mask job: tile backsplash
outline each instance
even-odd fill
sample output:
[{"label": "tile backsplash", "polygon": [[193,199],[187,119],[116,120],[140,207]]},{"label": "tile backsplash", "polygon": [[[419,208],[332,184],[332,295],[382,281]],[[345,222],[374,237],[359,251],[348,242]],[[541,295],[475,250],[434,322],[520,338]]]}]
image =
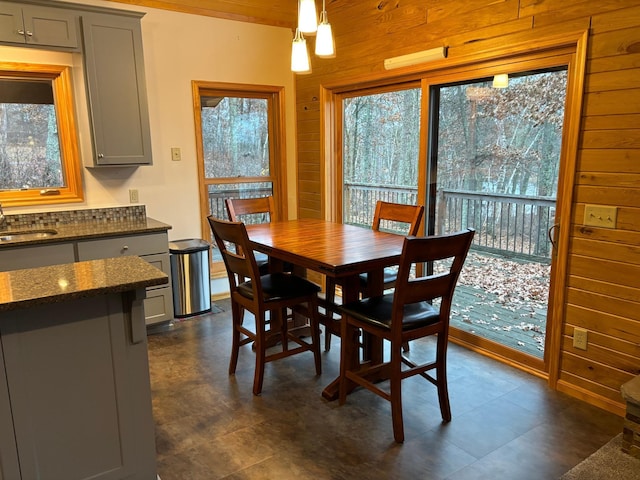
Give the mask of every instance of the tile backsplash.
[{"label": "tile backsplash", "polygon": [[24,228],[53,227],[63,225],[87,223],[104,223],[131,222],[146,221],[146,209],[144,205],[134,205],[119,207],[86,209],[62,211],[42,212],[20,214],[10,215],[6,215],[7,225],[11,229]]}]

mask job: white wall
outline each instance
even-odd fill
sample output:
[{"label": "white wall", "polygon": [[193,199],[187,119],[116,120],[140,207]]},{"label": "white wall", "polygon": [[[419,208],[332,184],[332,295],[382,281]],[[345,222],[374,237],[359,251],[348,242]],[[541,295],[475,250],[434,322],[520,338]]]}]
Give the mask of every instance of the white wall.
[{"label": "white wall", "polygon": [[[142,26],[152,142],[153,165],[135,168],[83,169],[85,203],[53,207],[6,208],[7,214],[27,212],[129,204],[129,188],[138,189],[140,203],[145,204],[148,216],[173,226],[169,233],[170,239],[201,237],[194,121],[191,80],[285,86],[286,124],[287,186],[290,217],[295,217],[296,206],[295,133],[295,103],[294,78],[289,68],[292,33],[289,29],[225,20],[141,7],[133,7],[100,0],[71,1],[78,3],[143,11]],[[0,60],[73,64],[81,148],[84,156],[90,152],[89,128],[79,55],[37,51],[25,48],[0,48]],[[170,159],[170,147],[181,147],[183,161],[175,162]]]}]

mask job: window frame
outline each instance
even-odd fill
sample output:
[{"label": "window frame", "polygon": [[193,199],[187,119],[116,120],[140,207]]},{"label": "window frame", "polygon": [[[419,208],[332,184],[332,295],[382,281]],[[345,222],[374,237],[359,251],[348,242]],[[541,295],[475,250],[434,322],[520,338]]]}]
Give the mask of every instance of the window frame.
[{"label": "window frame", "polygon": [[[285,127],[285,110],[284,87],[267,85],[199,81],[193,80],[192,85],[193,108],[196,138],[196,150],[198,169],[198,176],[201,219],[201,237],[213,244],[210,226],[207,220],[207,214],[209,207],[203,193],[208,191],[208,186],[214,184],[256,183],[271,182],[278,218],[285,220],[288,218],[288,207],[286,187],[287,183]],[[201,97],[223,96],[267,99],[268,105],[270,175],[258,177],[241,177],[241,183],[237,177],[217,177],[213,178],[205,177],[204,152],[202,133],[201,106]],[[226,274],[222,262],[216,262],[211,255],[211,271],[214,277]]]},{"label": "window frame", "polygon": [[4,206],[46,205],[79,202],[85,200],[82,186],[81,165],[78,143],[78,135],[75,118],[75,112],[70,67],[59,65],[6,62],[0,62],[0,77],[44,80],[51,80],[52,84],[58,132],[62,171],[66,186],[55,188],[35,188],[24,190],[0,190],[0,202]]}]

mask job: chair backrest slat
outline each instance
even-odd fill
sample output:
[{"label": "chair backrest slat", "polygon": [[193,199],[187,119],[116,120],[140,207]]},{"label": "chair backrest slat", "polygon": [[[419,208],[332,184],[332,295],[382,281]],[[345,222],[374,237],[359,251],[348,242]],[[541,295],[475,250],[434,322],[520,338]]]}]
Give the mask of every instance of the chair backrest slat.
[{"label": "chair backrest slat", "polygon": [[[423,301],[431,301],[441,297],[440,311],[442,320],[448,321],[450,312],[451,302],[458,279],[475,233],[473,229],[466,230],[446,235],[422,237],[407,237],[404,241],[394,295],[394,315],[401,315],[403,305]],[[411,279],[412,266],[421,263],[429,264],[429,262],[446,261],[447,266],[436,265],[435,271],[431,274],[427,268],[423,275]],[[395,321],[395,316],[391,323],[401,330],[402,326],[402,321]]]},{"label": "chair backrest slat", "polygon": [[[232,294],[237,290],[238,284],[238,278],[251,280],[254,291],[254,298],[262,298],[261,286],[259,269],[252,250],[250,246],[248,235],[244,223],[227,221],[210,216],[207,218],[214,236],[216,244],[221,253],[227,272],[230,284],[230,290]],[[230,247],[235,246],[235,251]]]},{"label": "chair backrest slat", "polygon": [[420,205],[410,205],[386,202],[378,200],[376,204],[376,208],[372,225],[372,230],[380,230],[380,223],[384,220],[401,223],[405,223],[409,225],[407,235],[414,236],[418,234],[421,220],[424,213],[424,206]]},{"label": "chair backrest slat", "polygon": [[243,216],[262,214],[268,214],[270,222],[278,220],[274,201],[272,196],[266,196],[268,197],[246,198],[229,198],[225,200],[225,202],[229,220],[235,222],[241,221]]}]

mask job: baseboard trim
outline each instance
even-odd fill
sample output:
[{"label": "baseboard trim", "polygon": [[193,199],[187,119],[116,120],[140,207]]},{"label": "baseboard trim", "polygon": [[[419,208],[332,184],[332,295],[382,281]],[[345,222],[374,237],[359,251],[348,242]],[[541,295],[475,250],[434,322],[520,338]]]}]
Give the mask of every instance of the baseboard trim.
[{"label": "baseboard trim", "polygon": [[596,406],[621,417],[625,417],[626,407],[623,403],[619,403],[612,400],[571,384],[563,380],[558,380],[556,388],[559,391],[590,404]]}]

